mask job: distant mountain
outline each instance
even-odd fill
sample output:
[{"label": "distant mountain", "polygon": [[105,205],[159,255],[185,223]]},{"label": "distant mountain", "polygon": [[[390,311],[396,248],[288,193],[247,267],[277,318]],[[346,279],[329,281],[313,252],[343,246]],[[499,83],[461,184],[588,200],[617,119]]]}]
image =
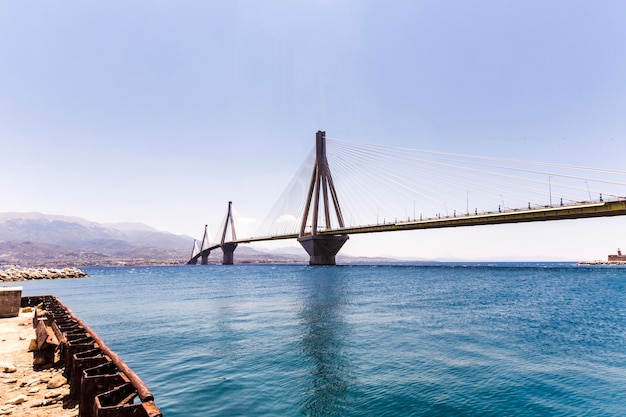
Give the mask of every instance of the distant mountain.
[{"label": "distant mountain", "polygon": [[[76,217],[53,215],[38,213],[0,213],[0,265],[43,266],[132,265],[183,264],[188,261],[192,249],[193,238],[160,231],[141,223],[99,223]],[[263,251],[240,244],[235,253],[235,263],[308,263],[309,258],[304,249],[292,247]],[[352,257],[339,254],[337,258],[339,263],[382,262],[393,262],[393,259],[381,258]],[[222,263],[222,253],[220,249],[215,249],[209,256],[209,263]]]},{"label": "distant mountain", "polygon": [[139,223],[102,224],[75,217],[41,214],[43,213],[0,213],[0,264],[56,265],[69,264],[85,265],[90,264],[184,263],[189,254],[193,238],[186,236],[175,235],[167,232],[161,232],[149,226]]},{"label": "distant mountain", "polygon": [[0,241],[28,241],[54,244],[84,249],[100,247],[104,245],[114,249],[117,243],[122,250],[129,244],[135,246],[143,246],[185,251],[190,250],[193,239],[187,236],[182,236],[160,231],[141,223],[127,223],[103,224],[86,220],[81,218],[37,213],[0,213]]}]

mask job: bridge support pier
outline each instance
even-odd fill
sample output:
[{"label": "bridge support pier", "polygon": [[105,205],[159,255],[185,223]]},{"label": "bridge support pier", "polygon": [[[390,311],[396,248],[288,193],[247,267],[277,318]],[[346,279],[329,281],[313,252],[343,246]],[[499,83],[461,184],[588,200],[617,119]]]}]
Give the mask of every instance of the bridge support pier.
[{"label": "bridge support pier", "polygon": [[[210,254],[210,251],[203,251],[201,255],[201,265],[208,265],[208,258]],[[197,264],[197,259],[196,262]]]},{"label": "bridge support pier", "polygon": [[223,252],[223,265],[233,265],[234,261],[234,252],[236,248],[239,245],[236,243],[225,243],[221,245],[221,248]]},{"label": "bridge support pier", "polygon": [[298,240],[310,256],[309,265],[336,265],[335,257],[341,248],[348,239],[349,235],[311,235],[298,238]]}]

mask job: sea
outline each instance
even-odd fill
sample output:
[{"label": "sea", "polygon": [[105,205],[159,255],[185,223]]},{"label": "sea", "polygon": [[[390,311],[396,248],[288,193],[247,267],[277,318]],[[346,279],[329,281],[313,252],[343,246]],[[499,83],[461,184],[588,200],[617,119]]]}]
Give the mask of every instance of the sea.
[{"label": "sea", "polygon": [[581,266],[570,263],[419,263],[413,264],[316,266],[300,265],[272,265],[121,267],[87,267],[88,278],[22,282],[23,295],[55,295],[104,339],[146,383],[155,396],[155,402],[166,417],[197,416],[626,416],[626,268],[611,266]]}]

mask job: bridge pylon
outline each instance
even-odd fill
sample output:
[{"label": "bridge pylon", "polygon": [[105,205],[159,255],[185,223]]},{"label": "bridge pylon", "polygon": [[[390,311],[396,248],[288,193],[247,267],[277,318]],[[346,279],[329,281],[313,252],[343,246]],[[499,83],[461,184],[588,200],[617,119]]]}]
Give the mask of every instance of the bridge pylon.
[{"label": "bridge pylon", "polygon": [[209,240],[208,225],[205,225],[205,229],[200,249],[201,259],[201,264],[203,265],[207,265],[208,263],[208,258],[210,254],[210,250],[208,249],[210,246]]},{"label": "bridge pylon", "polygon": [[[235,241],[237,240],[234,220],[232,212],[232,201],[229,201],[228,206],[228,211],[221,239],[220,246],[223,252],[223,265],[233,265],[234,261],[234,252],[238,245]],[[230,224],[231,236],[231,241],[226,243],[226,238],[229,227]]]},{"label": "bridge pylon", "polygon": [[[310,256],[309,265],[336,265],[335,257],[348,238],[348,234],[339,234],[335,235],[319,234],[320,230],[319,222],[320,214],[320,204],[323,205],[324,221],[325,230],[331,230],[331,210],[333,211],[340,229],[345,227],[343,217],[326,155],[326,137],[324,131],[317,131],[316,136],[316,159],[312,174],[298,240]],[[307,233],[307,224],[310,215],[311,219],[310,232]]]},{"label": "bridge pylon", "polygon": [[192,252],[191,253],[190,259],[188,262],[189,265],[196,265],[198,261],[197,254],[198,256],[200,252],[200,248],[198,246],[197,240],[195,239],[194,239]]}]

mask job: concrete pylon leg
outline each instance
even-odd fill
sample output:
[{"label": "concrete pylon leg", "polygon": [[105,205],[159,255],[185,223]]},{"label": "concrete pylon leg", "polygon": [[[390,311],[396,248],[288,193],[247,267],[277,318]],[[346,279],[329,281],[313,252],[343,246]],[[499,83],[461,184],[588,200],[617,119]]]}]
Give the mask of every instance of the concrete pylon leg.
[{"label": "concrete pylon leg", "polygon": [[309,265],[336,265],[335,257],[341,248],[348,239],[348,235],[312,235],[299,238],[297,239],[310,256]]},{"label": "concrete pylon leg", "polygon": [[210,254],[210,251],[206,251],[202,253],[201,258],[201,265],[207,265],[208,263],[208,258]]},{"label": "concrete pylon leg", "polygon": [[236,243],[226,243],[220,246],[223,252],[223,265],[233,265],[234,261],[234,252],[236,248],[239,245]]}]

